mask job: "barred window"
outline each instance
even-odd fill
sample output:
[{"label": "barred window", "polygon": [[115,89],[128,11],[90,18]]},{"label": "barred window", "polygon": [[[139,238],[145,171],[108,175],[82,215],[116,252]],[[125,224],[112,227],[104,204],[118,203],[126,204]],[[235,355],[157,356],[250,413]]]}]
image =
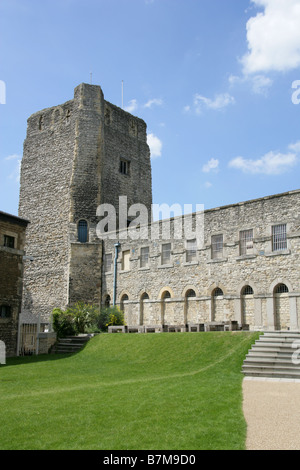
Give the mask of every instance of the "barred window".
[{"label": "barred window", "polygon": [[187,240],[186,245],[186,261],[188,262],[195,261],[197,256],[197,246],[196,239],[192,239],[194,240]]},{"label": "barred window", "polygon": [[112,254],[105,254],[104,257],[104,270],[105,272],[109,272],[111,271],[112,263]]},{"label": "barred window", "polygon": [[149,247],[143,247],[141,248],[140,263],[140,267],[148,267],[149,261]]},{"label": "barred window", "polygon": [[280,225],[276,225],[272,227],[272,249],[273,251],[277,251],[286,250],[287,248],[287,241],[286,224],[282,224]]},{"label": "barred window", "polygon": [[284,284],[280,283],[282,284],[277,285],[274,290],[274,293],[277,294],[287,293],[289,292],[288,287]]},{"label": "barred window", "polygon": [[253,251],[253,230],[251,229],[249,230],[245,230],[240,232],[240,255],[244,255],[251,254]]},{"label": "barred window", "polygon": [[253,291],[252,287],[248,285],[246,286],[242,289],[242,295],[253,295],[254,292]]},{"label": "barred window", "polygon": [[211,237],[211,249],[212,259],[221,259],[223,256],[223,235],[215,235]]},{"label": "barred window", "polygon": [[124,159],[120,159],[120,165],[119,170],[121,174],[125,175],[129,175],[130,171],[130,162],[128,160]]},{"label": "barred window", "polygon": [[169,264],[170,264],[171,260],[171,243],[167,243],[169,244],[163,244],[162,247],[162,257],[161,261],[162,265]]},{"label": "barred window", "polygon": [[213,292],[213,297],[219,297],[223,296],[223,292],[221,288],[216,288]]}]

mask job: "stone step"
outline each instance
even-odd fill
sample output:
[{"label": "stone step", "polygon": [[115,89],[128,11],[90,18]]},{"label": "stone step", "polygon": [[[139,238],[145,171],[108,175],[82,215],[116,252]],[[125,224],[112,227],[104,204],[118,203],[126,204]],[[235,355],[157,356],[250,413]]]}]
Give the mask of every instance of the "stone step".
[{"label": "stone step", "polygon": [[295,368],[299,368],[299,365],[292,361],[292,357],[288,358],[284,358],[264,357],[266,358],[258,357],[247,357],[244,362],[244,365],[264,366],[265,365],[267,366],[274,365],[274,367],[281,366],[283,366]]},{"label": "stone step", "polygon": [[80,335],[78,336],[71,336],[64,338],[60,338],[56,343],[52,349],[52,353],[61,354],[65,354],[74,353],[80,351],[90,339],[93,335]]},{"label": "stone step", "polygon": [[300,333],[294,332],[267,332],[259,338],[248,352],[245,359],[242,367],[242,371],[245,376],[295,378],[300,379],[300,365],[293,361],[293,354],[296,353],[295,359],[299,359],[297,352],[300,348]]},{"label": "stone step", "polygon": [[289,352],[278,351],[274,351],[262,350],[257,351],[253,349],[254,350],[250,350],[246,356],[246,359],[254,357],[267,358],[267,357],[276,358],[282,358],[291,359],[293,355],[293,352],[289,351]]},{"label": "stone step", "polygon": [[261,371],[254,369],[256,370],[250,371],[251,370],[245,371],[243,371],[243,376],[248,377],[274,378],[291,379],[295,379],[300,381],[300,375],[295,374],[294,371],[290,373],[285,372],[287,371],[282,372],[271,370],[272,371],[265,370],[261,370]]}]

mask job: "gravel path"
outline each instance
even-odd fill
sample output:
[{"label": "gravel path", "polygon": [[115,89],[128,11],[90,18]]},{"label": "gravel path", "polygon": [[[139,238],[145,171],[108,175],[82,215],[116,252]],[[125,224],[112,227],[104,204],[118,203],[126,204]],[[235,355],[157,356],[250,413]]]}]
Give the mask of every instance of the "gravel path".
[{"label": "gravel path", "polygon": [[265,379],[245,377],[243,381],[243,409],[248,428],[246,446],[247,450],[300,450],[300,380]]}]

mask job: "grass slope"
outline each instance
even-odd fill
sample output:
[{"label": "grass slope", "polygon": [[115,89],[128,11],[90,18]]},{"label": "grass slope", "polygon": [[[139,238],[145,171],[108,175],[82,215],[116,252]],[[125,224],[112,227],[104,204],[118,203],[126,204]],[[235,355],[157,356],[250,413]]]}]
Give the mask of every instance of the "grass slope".
[{"label": "grass slope", "polygon": [[5,366],[0,366],[0,416],[1,422],[0,449],[59,449],[158,450],[245,449],[246,425],[242,411],[242,381],[241,366],[247,352],[257,337],[257,333],[215,333],[186,333],[135,335],[113,334],[103,334],[93,338],[81,352],[71,356],[54,355],[8,359]]}]

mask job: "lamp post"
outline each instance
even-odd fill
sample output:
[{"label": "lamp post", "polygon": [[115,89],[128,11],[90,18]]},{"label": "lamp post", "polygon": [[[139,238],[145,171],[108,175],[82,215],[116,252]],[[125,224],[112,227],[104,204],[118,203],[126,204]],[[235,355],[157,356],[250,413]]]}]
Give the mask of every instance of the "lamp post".
[{"label": "lamp post", "polygon": [[114,268],[114,276],[113,293],[113,306],[117,305],[116,304],[116,293],[117,275],[117,264],[118,252],[118,248],[121,246],[119,242],[114,245],[115,247],[115,251]]}]

